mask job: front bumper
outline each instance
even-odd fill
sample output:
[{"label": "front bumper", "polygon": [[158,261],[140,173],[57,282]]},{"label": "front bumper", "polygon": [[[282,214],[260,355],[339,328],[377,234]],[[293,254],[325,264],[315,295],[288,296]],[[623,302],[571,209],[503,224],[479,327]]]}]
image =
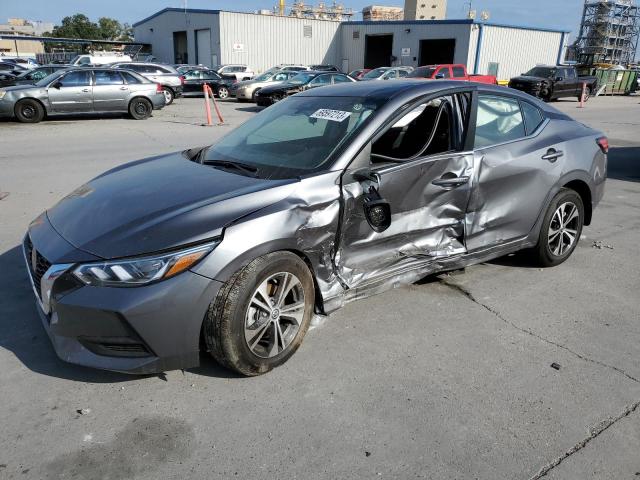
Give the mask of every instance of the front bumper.
[{"label": "front bumper", "polygon": [[15,103],[11,101],[8,101],[5,99],[1,100],[0,101],[0,118],[13,118],[14,116],[14,111]]},{"label": "front bumper", "polygon": [[[74,263],[62,264],[63,269],[50,284],[49,291],[44,287],[48,273],[42,275],[43,280],[38,283],[40,272],[30,267],[32,260],[29,243],[31,237],[27,236],[23,246],[25,260],[36,298],[37,310],[58,357],[67,362],[100,369],[139,374],[156,373],[174,369],[190,368],[199,365],[201,326],[210,303],[215,298],[222,284],[190,271],[184,272],[170,279],[143,287],[121,288],[94,287],[81,284],[70,273]],[[50,235],[54,233],[46,220],[37,227],[38,232],[31,232],[35,251],[39,252],[43,229]],[[43,244],[44,255],[52,255]],[[61,264],[53,263],[46,272]],[[85,254],[79,251],[78,257],[84,260]],[[65,252],[66,261],[70,255]],[[48,261],[42,269],[49,266]]]},{"label": "front bumper", "polygon": [[536,97],[540,97],[542,89],[543,87],[535,84],[519,83],[509,83],[509,87],[529,94]]},{"label": "front bumper", "polygon": [[253,100],[253,95],[254,89],[242,88],[244,89],[238,89],[233,92],[237,99],[242,100]]}]

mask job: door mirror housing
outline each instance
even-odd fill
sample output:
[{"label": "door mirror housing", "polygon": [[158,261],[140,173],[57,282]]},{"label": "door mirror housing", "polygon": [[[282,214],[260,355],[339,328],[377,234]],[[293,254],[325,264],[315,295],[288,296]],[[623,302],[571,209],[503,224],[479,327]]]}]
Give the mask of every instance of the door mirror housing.
[{"label": "door mirror housing", "polygon": [[353,179],[359,182],[370,181],[368,182],[380,183],[380,178],[378,174],[369,168],[365,167],[354,171],[352,174]]},{"label": "door mirror housing", "polygon": [[58,81],[57,81],[51,85],[52,87],[56,89],[60,89],[63,85],[62,82]]},{"label": "door mirror housing", "polygon": [[445,74],[443,73],[438,73],[437,75],[436,73],[435,79],[443,79],[445,78]]},{"label": "door mirror housing", "polygon": [[561,76],[557,76],[559,77],[556,77],[556,81],[562,81],[565,79]]}]

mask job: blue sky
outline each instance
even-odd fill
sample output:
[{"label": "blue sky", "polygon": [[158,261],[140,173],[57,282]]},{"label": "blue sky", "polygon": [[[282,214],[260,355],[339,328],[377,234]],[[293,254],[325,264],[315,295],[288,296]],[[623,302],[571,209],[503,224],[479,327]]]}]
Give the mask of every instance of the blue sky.
[{"label": "blue sky", "polygon": [[[165,7],[182,7],[182,0],[0,0],[0,23],[11,17],[20,17],[38,20],[58,22],[65,16],[80,12],[84,13],[94,20],[102,15],[115,18],[122,22],[133,23]],[[580,22],[583,0],[473,0],[473,8],[479,11],[488,10],[491,14],[491,20],[500,23],[505,23],[571,30],[574,37]],[[247,11],[272,7],[276,0],[188,0],[188,8],[198,8]],[[403,5],[404,0],[344,0],[344,5],[358,11],[364,6],[373,4],[392,5]],[[448,18],[463,18],[468,8],[468,0],[448,0]],[[293,0],[287,0],[288,5]]]}]

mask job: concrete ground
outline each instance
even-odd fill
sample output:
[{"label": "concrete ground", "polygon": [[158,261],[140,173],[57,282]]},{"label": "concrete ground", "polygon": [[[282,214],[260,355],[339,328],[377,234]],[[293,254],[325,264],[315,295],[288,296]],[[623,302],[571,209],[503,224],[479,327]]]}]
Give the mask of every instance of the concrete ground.
[{"label": "concrete ground", "polygon": [[221,108],[229,126],[203,127],[202,99],[182,99],[142,123],[123,118],[55,120],[32,126],[0,121],[0,191],[9,193],[0,204],[0,478],[164,479],[183,478],[340,478],[527,479],[632,479],[640,475],[640,258],[637,253],[640,232],[640,97],[594,99],[581,111],[573,100],[555,104],[576,118],[606,131],[613,143],[606,196],[572,258],[559,268],[533,269],[518,255],[469,268],[462,274],[433,278],[346,306],[308,334],[299,352],[285,365],[259,378],[237,378],[205,357],[201,368],[145,377],[132,377],[68,365],[57,359],[40,324],[18,247],[29,221],[72,189],[108,168],[142,157],[207,144],[253,114],[252,106],[227,101]]}]

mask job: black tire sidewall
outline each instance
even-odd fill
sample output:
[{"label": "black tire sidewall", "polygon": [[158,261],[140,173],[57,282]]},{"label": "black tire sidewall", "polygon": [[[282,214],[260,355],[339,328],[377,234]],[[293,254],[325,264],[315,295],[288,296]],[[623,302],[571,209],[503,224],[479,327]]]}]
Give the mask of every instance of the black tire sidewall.
[{"label": "black tire sidewall", "polygon": [[[233,285],[224,299],[224,305],[218,303],[215,309],[217,331],[212,332],[216,337],[221,351],[217,354],[223,356],[222,363],[243,374],[251,376],[265,373],[287,361],[298,349],[309,327],[314,310],[315,298],[314,282],[308,267],[297,255],[289,252],[277,252],[256,259],[238,273]],[[272,358],[262,358],[257,356],[249,349],[244,336],[245,317],[248,304],[259,284],[272,275],[280,272],[287,272],[295,274],[302,284],[305,297],[305,310],[302,323],[295,338],[285,350]]]},{"label": "black tire sidewall", "polygon": [[[24,123],[39,123],[44,117],[44,110],[41,104],[35,100],[29,99],[25,99],[18,102],[15,107],[14,113],[19,122]],[[22,108],[27,105],[30,105],[35,111],[35,115],[31,118],[22,116]]]},{"label": "black tire sidewall", "polygon": [[[150,101],[144,98],[137,98],[132,100],[130,104],[129,110],[130,114],[134,119],[139,120],[144,120],[150,117],[152,113],[153,108]],[[135,108],[138,103],[144,103],[146,107],[147,112],[144,116],[137,113]]]},{"label": "black tire sidewall", "polygon": [[[538,263],[544,267],[550,267],[559,265],[567,260],[573,253],[579,242],[584,223],[584,206],[580,195],[575,191],[568,189],[562,189],[552,200],[546,213],[541,228],[538,243],[535,250]],[[576,240],[569,250],[561,256],[552,255],[548,240],[548,231],[554,214],[559,206],[568,201],[573,203],[578,207],[579,213],[579,225],[577,231]]]}]

